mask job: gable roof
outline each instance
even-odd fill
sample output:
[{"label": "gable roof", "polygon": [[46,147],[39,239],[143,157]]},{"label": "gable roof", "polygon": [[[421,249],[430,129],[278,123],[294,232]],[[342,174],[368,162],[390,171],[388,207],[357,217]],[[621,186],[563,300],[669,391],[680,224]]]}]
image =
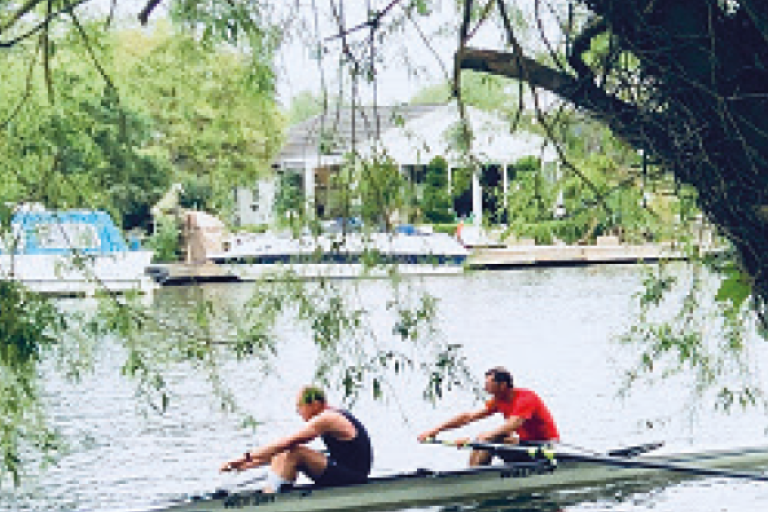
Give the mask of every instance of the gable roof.
[{"label": "gable roof", "polygon": [[[360,144],[371,140],[395,127],[401,126],[436,109],[444,107],[444,105],[400,105],[402,106],[353,107],[344,106],[309,119],[290,128],[286,142],[277,158],[278,164],[296,161],[304,161],[318,158],[321,154],[339,157],[350,150],[354,144]],[[323,146],[324,152],[319,150]]]},{"label": "gable roof", "polygon": [[[355,146],[362,154],[369,154],[376,148],[383,148],[394,160],[403,164],[426,164],[435,156],[443,156],[453,165],[462,165],[464,158],[456,148],[455,134],[459,121],[458,109],[454,102],[445,104],[387,106],[381,107],[342,107],[332,112],[321,114],[290,128],[287,141],[277,159],[276,166],[289,168],[295,166],[304,167],[305,161],[311,164],[336,163]],[[547,162],[555,159],[554,150],[543,137],[519,130],[511,134],[509,124],[501,117],[467,106],[467,116],[473,133],[472,154],[479,162],[508,163],[528,155],[535,155]]]},{"label": "gable roof", "polygon": [[[459,134],[461,117],[457,105],[446,105],[440,108],[435,109],[413,120],[403,127],[390,130],[383,134],[377,146],[387,149],[387,154],[397,162],[426,165],[437,155],[446,159],[450,165],[459,167],[467,165],[467,155],[460,150]],[[466,118],[472,133],[470,152],[473,159],[481,163],[507,164],[515,161],[524,156],[537,156],[544,162],[556,160],[556,152],[544,137],[524,130],[511,131],[510,122],[499,116],[470,106],[466,106]]]}]

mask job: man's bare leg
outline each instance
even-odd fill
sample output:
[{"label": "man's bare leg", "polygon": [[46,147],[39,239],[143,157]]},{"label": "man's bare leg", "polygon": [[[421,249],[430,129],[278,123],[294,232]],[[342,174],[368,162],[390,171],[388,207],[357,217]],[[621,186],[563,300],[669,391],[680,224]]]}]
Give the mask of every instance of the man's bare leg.
[{"label": "man's bare leg", "polygon": [[[320,476],[325,470],[327,466],[327,459],[325,455],[321,453],[304,446],[298,446],[274,456],[271,461],[270,470],[284,481],[295,482],[299,468],[309,473],[309,476],[316,477]],[[263,492],[276,492],[270,486],[266,486]]]},{"label": "man's bare leg", "polygon": [[[485,450],[473,450],[470,456],[469,463],[470,467],[484,466],[489,465],[492,459],[492,453]],[[515,435],[510,436],[507,436],[495,438],[486,442],[501,444],[519,444],[519,438]]]}]

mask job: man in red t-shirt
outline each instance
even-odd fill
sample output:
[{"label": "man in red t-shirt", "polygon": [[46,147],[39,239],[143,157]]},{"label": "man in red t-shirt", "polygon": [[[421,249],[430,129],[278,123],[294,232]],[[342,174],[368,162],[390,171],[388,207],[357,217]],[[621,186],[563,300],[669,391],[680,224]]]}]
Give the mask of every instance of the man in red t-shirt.
[{"label": "man in red t-shirt", "polygon": [[[478,442],[517,444],[535,444],[559,441],[559,433],[551,413],[538,395],[531,390],[514,387],[512,377],[509,371],[502,367],[494,367],[485,373],[485,389],[492,397],[483,408],[473,412],[462,413],[434,428],[425,432],[418,436],[420,443],[435,437],[442,431],[461,427],[496,413],[502,413],[506,421],[498,427],[476,437]],[[488,451],[474,450],[470,458],[470,466],[486,465],[490,463],[491,455]],[[516,459],[515,454],[510,454],[505,460],[511,461]],[[457,440],[458,445],[466,444],[470,439]]]}]

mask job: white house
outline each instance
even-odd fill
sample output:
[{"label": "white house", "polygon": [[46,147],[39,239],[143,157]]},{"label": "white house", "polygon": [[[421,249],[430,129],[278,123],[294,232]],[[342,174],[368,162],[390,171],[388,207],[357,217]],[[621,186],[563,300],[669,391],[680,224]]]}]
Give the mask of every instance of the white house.
[{"label": "white house", "polygon": [[455,205],[458,215],[471,214],[476,224],[481,223],[485,204],[492,200],[492,194],[484,194],[484,188],[501,187],[506,194],[509,185],[508,166],[526,156],[537,156],[544,164],[556,161],[556,153],[543,137],[520,131],[511,133],[509,123],[498,117],[471,107],[467,107],[467,116],[473,135],[470,157],[457,150],[456,135],[460,126],[458,108],[454,103],[438,105],[405,105],[401,106],[341,108],[312,118],[291,128],[285,145],[273,165],[274,175],[263,179],[251,190],[238,189],[236,197],[239,224],[269,224],[274,218],[275,197],[282,175],[292,174],[300,183],[308,208],[322,218],[333,214],[326,210],[325,197],[332,175],[340,169],[345,155],[354,150],[364,156],[383,150],[396,161],[404,174],[417,184],[423,181],[427,164],[436,156],[444,157],[452,169],[473,168],[471,191]]}]

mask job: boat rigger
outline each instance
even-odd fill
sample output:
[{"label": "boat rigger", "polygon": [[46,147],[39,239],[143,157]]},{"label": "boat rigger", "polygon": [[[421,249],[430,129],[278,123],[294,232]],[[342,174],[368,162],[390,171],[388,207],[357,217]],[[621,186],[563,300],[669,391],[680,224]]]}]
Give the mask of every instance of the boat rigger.
[{"label": "boat rigger", "polygon": [[[310,485],[299,485],[289,492],[277,494],[266,494],[259,491],[228,492],[220,491],[204,496],[191,497],[156,507],[151,510],[173,512],[207,512],[239,510],[245,512],[313,512],[365,510],[394,510],[406,507],[431,505],[519,494],[588,486],[647,477],[652,474],[671,472],[679,477],[713,476],[744,479],[768,483],[768,474],[741,472],[734,469],[768,465],[768,445],[727,450],[712,450],[661,456],[643,454],[635,456],[596,455],[554,450],[538,453],[533,461],[449,471],[418,470],[413,472],[371,478],[368,483],[331,488],[317,489]],[[530,450],[526,448],[470,442],[468,448],[495,450]],[[631,450],[624,451],[631,455],[637,454]]]}]

